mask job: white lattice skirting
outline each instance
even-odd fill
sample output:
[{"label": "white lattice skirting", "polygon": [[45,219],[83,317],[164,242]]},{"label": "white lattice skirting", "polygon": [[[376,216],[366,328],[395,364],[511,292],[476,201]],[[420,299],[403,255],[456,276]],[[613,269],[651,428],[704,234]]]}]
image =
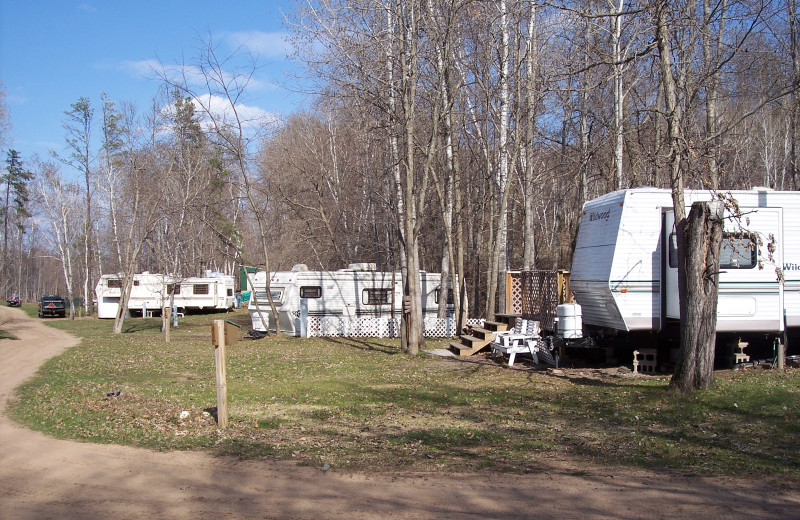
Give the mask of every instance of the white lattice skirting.
[{"label": "white lattice skirting", "polygon": [[[309,316],[307,329],[309,337],[398,337],[400,329],[400,319],[388,317],[325,317]],[[424,317],[423,333],[425,337],[451,337],[456,336],[456,324],[454,318],[432,318]],[[482,327],[484,319],[467,319],[467,325]]]}]

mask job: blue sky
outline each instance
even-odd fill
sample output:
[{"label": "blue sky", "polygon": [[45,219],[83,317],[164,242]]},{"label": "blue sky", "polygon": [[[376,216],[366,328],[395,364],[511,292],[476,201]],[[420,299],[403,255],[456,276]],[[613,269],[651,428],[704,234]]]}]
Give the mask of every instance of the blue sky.
[{"label": "blue sky", "polygon": [[62,154],[65,150],[64,112],[81,97],[88,97],[96,110],[95,127],[99,127],[100,92],[105,92],[112,101],[134,101],[140,111],[147,110],[160,85],[150,66],[172,66],[180,62],[193,62],[201,40],[211,34],[221,56],[227,56],[240,45],[258,54],[260,67],[244,103],[256,113],[285,115],[299,109],[304,98],[286,88],[295,65],[286,59],[288,47],[284,40],[283,14],[292,8],[293,1],[274,2],[253,0],[228,2],[151,0],[123,1],[101,0],[81,1],[0,0],[0,81],[4,82],[12,126],[6,148],[15,148],[26,161],[35,153],[46,159],[50,149]]}]

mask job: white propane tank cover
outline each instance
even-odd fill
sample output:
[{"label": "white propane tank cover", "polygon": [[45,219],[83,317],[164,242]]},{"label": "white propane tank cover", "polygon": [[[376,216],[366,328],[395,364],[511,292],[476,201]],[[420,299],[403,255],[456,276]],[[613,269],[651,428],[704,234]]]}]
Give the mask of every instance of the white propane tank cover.
[{"label": "white propane tank cover", "polygon": [[581,306],[576,303],[565,303],[557,306],[556,334],[566,339],[575,339],[582,338],[582,315]]}]

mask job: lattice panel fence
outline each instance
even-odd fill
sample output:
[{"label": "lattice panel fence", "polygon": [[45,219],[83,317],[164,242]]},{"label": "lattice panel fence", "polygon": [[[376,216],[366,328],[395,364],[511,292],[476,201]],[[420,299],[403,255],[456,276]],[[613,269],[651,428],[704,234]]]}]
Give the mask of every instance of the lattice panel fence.
[{"label": "lattice panel fence", "polygon": [[519,271],[511,271],[507,273],[507,294],[506,313],[515,314],[522,314],[523,288],[523,272]]},{"label": "lattice panel fence", "polygon": [[[398,337],[400,329],[400,318],[382,317],[327,317],[309,316],[308,321],[308,336],[313,337]],[[433,317],[425,317],[423,327],[423,333],[425,337],[452,337],[456,335],[456,325],[454,317],[447,317],[442,319]],[[468,319],[466,324],[477,327],[483,327],[484,319]]]},{"label": "lattice panel fence", "polygon": [[535,320],[539,321],[543,330],[552,332],[555,328],[556,307],[559,303],[559,294],[558,271],[536,270],[538,271],[522,271],[522,308],[521,312],[522,318]]}]

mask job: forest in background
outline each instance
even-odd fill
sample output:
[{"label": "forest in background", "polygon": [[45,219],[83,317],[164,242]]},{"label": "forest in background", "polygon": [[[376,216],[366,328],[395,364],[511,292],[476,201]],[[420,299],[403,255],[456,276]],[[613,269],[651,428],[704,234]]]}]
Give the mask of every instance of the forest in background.
[{"label": "forest in background", "polygon": [[[616,189],[645,185],[670,188],[675,124],[679,124],[682,168],[689,188],[728,190],[765,186],[780,190],[797,188],[800,65],[796,1],[592,1],[547,3],[534,1],[320,1],[299,5],[286,22],[297,57],[308,74],[298,82],[311,98],[310,109],[267,121],[250,118],[243,104],[258,61],[230,71],[209,35],[191,65],[158,70],[163,85],[147,108],[101,94],[99,99],[81,98],[64,110],[65,152],[48,157],[21,157],[9,149],[2,179],[3,251],[2,292],[19,292],[27,302],[51,292],[89,300],[101,273],[145,271],[193,275],[209,269],[231,272],[240,263],[281,271],[303,262],[313,269],[339,269],[353,262],[375,262],[381,270],[418,268],[459,274],[475,317],[493,313],[506,269],[569,268],[579,214],[584,201]],[[677,105],[667,109],[656,37],[656,12],[666,15]],[[3,140],[8,137],[6,103],[0,103]]]}]

